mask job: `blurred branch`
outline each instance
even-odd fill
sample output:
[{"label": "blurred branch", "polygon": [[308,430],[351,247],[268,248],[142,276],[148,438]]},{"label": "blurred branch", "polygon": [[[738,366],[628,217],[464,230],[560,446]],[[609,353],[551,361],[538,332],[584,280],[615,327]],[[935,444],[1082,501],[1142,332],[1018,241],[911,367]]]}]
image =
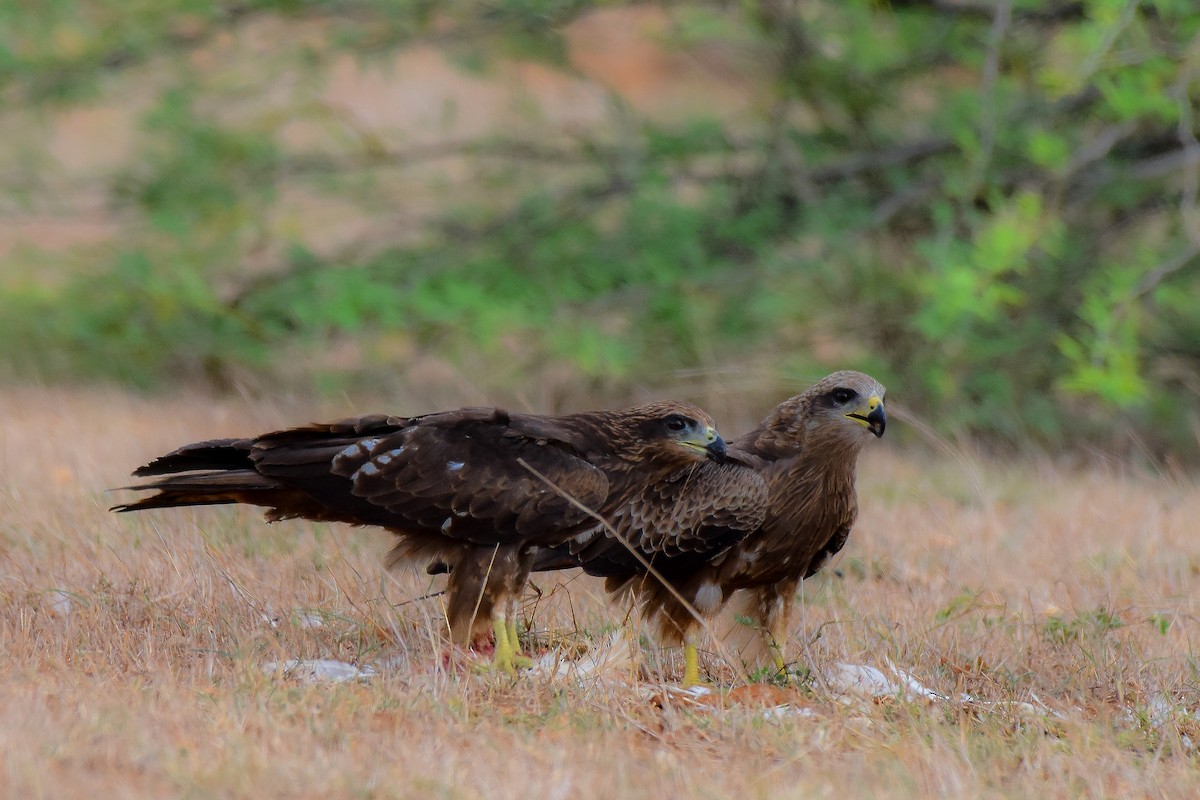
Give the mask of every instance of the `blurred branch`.
[{"label": "blurred branch", "polygon": [[[431,44],[443,45],[476,40],[507,28],[555,38],[563,27],[588,9],[588,3],[562,4],[551,13],[536,11],[522,13],[518,3],[516,14],[501,7],[480,9],[471,4],[449,9],[433,0],[420,0],[402,5],[370,0],[327,0],[295,3],[284,0],[250,0],[219,5],[202,16],[182,14],[161,17],[161,28],[104,52],[91,52],[55,63],[35,65],[26,81],[24,97],[5,98],[19,101],[37,93],[38,87],[97,69],[116,71],[135,67],[167,52],[184,57],[213,41],[216,36],[252,18],[273,16],[291,20],[353,21],[364,35],[350,46],[356,56],[398,46],[418,35]],[[0,89],[20,71],[7,63],[0,66]],[[426,24],[437,14],[438,26]]]},{"label": "blurred branch", "polygon": [[[890,7],[895,10],[904,9],[925,10],[956,17],[983,20],[993,20],[997,13],[996,3],[957,2],[953,0],[891,0]],[[1018,22],[1055,23],[1083,20],[1086,16],[1086,5],[1082,2],[1067,2],[1055,4],[1047,4],[1042,8],[1034,7],[1017,9],[1013,15]]]},{"label": "blurred branch", "polygon": [[361,152],[338,156],[334,155],[308,154],[288,158],[281,164],[281,171],[285,174],[333,173],[383,167],[402,168],[413,164],[458,157],[494,158],[543,163],[568,164],[591,163],[584,153],[533,141],[494,141],[454,141],[438,142],[412,147],[402,151],[390,151],[368,148]]},{"label": "blurred branch", "polygon": [[1122,177],[1140,181],[1156,180],[1176,173],[1200,163],[1200,148],[1189,145],[1172,152],[1141,161],[1136,161],[1120,170]]},{"label": "blurred branch", "polygon": [[896,217],[912,206],[922,203],[934,194],[939,186],[937,182],[927,181],[911,185],[885,199],[884,201],[876,205],[872,213],[869,227],[876,228],[886,226]]},{"label": "blurred branch", "polygon": [[1123,320],[1134,304],[1154,291],[1165,279],[1197,261],[1200,256],[1200,244],[1192,244],[1182,252],[1160,263],[1146,273],[1112,311],[1112,320]]},{"label": "blurred branch", "polygon": [[1125,139],[1138,129],[1138,121],[1129,121],[1110,126],[1102,131],[1085,144],[1081,150],[1074,156],[1066,171],[1068,181],[1089,166],[1107,157],[1118,143]]},{"label": "blurred branch", "polygon": [[[59,78],[99,68],[110,71],[118,71],[139,65],[167,50],[189,53],[209,41],[218,33],[247,18],[266,11],[243,3],[233,3],[222,8],[215,9],[212,15],[220,20],[216,24],[194,26],[165,24],[158,39],[143,43],[142,49],[136,50],[127,46],[114,48],[106,53],[97,53],[44,66],[39,65],[26,80],[26,89],[35,88]],[[0,72],[0,86],[17,74],[14,68],[6,65]],[[12,102],[21,102],[22,97],[13,97]]]},{"label": "blurred branch", "polygon": [[[1137,120],[1112,126],[1091,139],[1076,158],[1068,173],[1070,203],[1083,202],[1105,187],[1117,181],[1147,182],[1171,177],[1185,170],[1200,167],[1200,143],[1192,144],[1187,137],[1193,123],[1181,104],[1179,125],[1173,130],[1164,128],[1147,130]],[[1134,138],[1128,135],[1141,129],[1143,134]]]},{"label": "blurred branch", "polygon": [[[1183,172],[1183,188],[1180,204],[1181,221],[1185,235],[1194,246],[1200,245],[1200,214],[1197,207],[1197,197],[1200,190],[1200,142],[1196,135],[1194,110],[1191,99],[1190,88],[1198,70],[1194,60],[1181,67],[1179,78],[1171,93],[1175,95],[1179,116],[1177,131],[1184,152],[1192,159],[1192,165]],[[1189,49],[1194,51],[1200,42],[1200,33],[1191,42]]]},{"label": "blurred branch", "polygon": [[952,140],[945,138],[932,138],[900,144],[888,149],[849,158],[827,166],[813,168],[808,175],[812,181],[819,184],[827,184],[860,177],[866,174],[881,172],[892,167],[910,164],[955,151],[957,147]]},{"label": "blurred branch", "polygon": [[988,40],[988,46],[981,77],[981,90],[980,151],[973,167],[970,196],[978,196],[984,184],[994,153],[999,116],[996,85],[1000,69],[1000,59],[1002,44],[1012,20],[1012,0],[1000,0],[996,5]]},{"label": "blurred branch", "polygon": [[[561,217],[582,216],[588,213],[590,208],[615,196],[627,194],[635,187],[626,177],[611,174],[607,181],[596,185],[577,187],[561,190],[553,194],[552,203]],[[465,240],[477,241],[491,237],[518,222],[524,211],[520,205],[486,224],[471,228],[453,220],[444,221],[438,227],[448,239],[461,242]]]},{"label": "blurred branch", "polygon": [[1142,298],[1154,290],[1169,276],[1183,269],[1200,257],[1200,244],[1193,244],[1177,255],[1162,262],[1145,274],[1135,287],[1129,298],[1129,302]]},{"label": "blurred branch", "polygon": [[1180,171],[1200,164],[1200,148],[1182,147],[1170,152],[1141,160],[1114,164],[1105,164],[1088,175],[1080,184],[1080,192],[1088,196],[1116,180],[1151,181],[1172,176]]}]

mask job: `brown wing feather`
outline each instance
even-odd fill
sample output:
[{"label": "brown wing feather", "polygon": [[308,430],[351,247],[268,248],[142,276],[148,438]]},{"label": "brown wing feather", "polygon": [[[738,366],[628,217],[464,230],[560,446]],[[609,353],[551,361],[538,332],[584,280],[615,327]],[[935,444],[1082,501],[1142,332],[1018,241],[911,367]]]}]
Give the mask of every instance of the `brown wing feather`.
[{"label": "brown wing feather", "polygon": [[600,526],[557,548],[548,548],[538,553],[534,569],[545,570],[582,566],[588,574],[613,578],[625,578],[644,571],[643,558],[664,573],[695,567],[720,555],[763,522],[769,494],[761,475],[741,464],[702,462],[642,488],[627,501],[605,516],[622,541]]},{"label": "brown wing feather", "polygon": [[608,492],[608,482],[603,472],[555,442],[515,436],[502,420],[465,420],[451,424],[444,417],[428,422],[424,419],[390,436],[358,442],[339,451],[331,460],[332,473],[349,481],[353,494],[393,516],[392,528],[408,530],[418,529],[479,544],[498,543],[518,539],[536,543],[545,536],[553,538],[585,521],[586,515],[520,463],[525,462],[582,503],[591,506],[600,504]]},{"label": "brown wing feather", "polygon": [[587,515],[520,463],[525,462],[586,507],[599,507],[608,493],[608,482],[603,472],[577,455],[578,434],[553,421],[486,408],[466,408],[417,417],[372,415],[272,432],[254,439],[213,440],[184,446],[137,470],[136,475],[166,477],[134,488],[159,490],[151,497],[115,508],[124,511],[177,506],[242,502],[270,507],[269,519],[298,517],[383,526],[399,532],[420,533],[483,544],[558,536],[588,521]]},{"label": "brown wing feather", "polygon": [[767,498],[765,482],[753,471],[730,464],[721,465],[708,462],[650,485],[630,503],[613,514],[611,524],[618,533],[644,555],[671,559],[687,554],[715,555],[733,544],[762,521]]}]

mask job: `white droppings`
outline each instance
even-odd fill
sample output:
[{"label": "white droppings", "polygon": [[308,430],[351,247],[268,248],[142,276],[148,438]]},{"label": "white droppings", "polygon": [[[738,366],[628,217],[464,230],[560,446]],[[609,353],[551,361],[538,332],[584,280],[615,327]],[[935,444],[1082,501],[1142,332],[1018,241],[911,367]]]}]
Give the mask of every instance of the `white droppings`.
[{"label": "white droppings", "polygon": [[318,614],[311,612],[298,612],[295,619],[299,627],[307,629],[318,628],[323,627],[324,623],[323,618]]},{"label": "white droppings", "polygon": [[263,665],[263,672],[269,674],[278,674],[284,677],[312,683],[324,680],[335,682],[344,682],[354,680],[369,680],[377,674],[376,670],[369,666],[359,666],[339,661],[327,659],[309,660],[292,659],[284,662],[269,662]]},{"label": "white droppings", "polygon": [[456,471],[461,470],[464,466],[464,462],[458,461],[448,461],[447,464],[447,468],[452,471]]},{"label": "white droppings", "polygon": [[818,715],[813,709],[800,706],[796,706],[789,703],[772,707],[763,710],[762,717],[767,720],[781,720],[790,717],[799,717],[807,719],[816,719]]},{"label": "white droppings", "polygon": [[553,649],[535,660],[528,674],[551,679],[568,679],[585,680],[591,686],[597,681],[622,681],[629,675],[631,664],[635,663],[629,647],[629,637],[620,632],[616,632],[601,640],[590,642],[583,653],[571,657],[561,650]]},{"label": "white droppings", "polygon": [[71,614],[74,608],[74,603],[70,594],[61,590],[55,590],[49,593],[49,608],[55,614],[61,616],[66,616]]}]

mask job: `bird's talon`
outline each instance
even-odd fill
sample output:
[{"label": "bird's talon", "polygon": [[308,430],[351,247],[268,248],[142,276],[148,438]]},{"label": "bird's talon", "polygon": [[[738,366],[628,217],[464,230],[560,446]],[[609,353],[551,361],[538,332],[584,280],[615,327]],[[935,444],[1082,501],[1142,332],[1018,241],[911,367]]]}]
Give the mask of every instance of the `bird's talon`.
[{"label": "bird's talon", "polygon": [[472,666],[472,671],[477,674],[486,675],[492,675],[502,673],[514,678],[517,673],[517,666],[513,660],[493,659],[494,660],[483,662],[478,662]]}]

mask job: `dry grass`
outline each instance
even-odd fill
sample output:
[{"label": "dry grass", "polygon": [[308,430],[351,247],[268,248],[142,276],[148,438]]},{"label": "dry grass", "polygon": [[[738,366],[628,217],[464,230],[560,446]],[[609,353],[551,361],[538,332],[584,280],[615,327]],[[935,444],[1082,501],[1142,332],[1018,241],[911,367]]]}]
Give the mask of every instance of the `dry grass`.
[{"label": "dry grass", "polygon": [[[715,797],[1028,796],[1071,797],[1192,796],[1200,779],[1190,742],[1200,743],[1196,663],[1200,577],[1200,492],[1191,482],[1110,471],[1069,471],[1042,463],[1015,465],[898,455],[885,442],[865,454],[860,484],[864,515],[837,568],[807,584],[793,639],[801,688],[774,692],[806,712],[767,718],[747,694],[721,698],[716,709],[690,708],[678,699],[646,700],[647,684],[616,670],[592,680],[445,674],[436,664],[437,599],[412,601],[430,589],[426,579],[381,574],[386,534],[302,523],[265,526],[252,510],[213,509],[116,516],[105,511],[130,468],[179,443],[211,435],[252,432],[334,411],[283,405],[256,409],[237,401],[145,400],[116,394],[10,390],[0,393],[0,637],[6,654],[0,664],[0,795],[11,797]],[[944,694],[967,692],[982,701],[1042,702],[1050,712],[1024,715],[1013,707],[890,699],[846,704],[820,677],[841,661],[883,667],[890,661]],[[544,581],[536,622],[579,641],[619,625],[621,612],[605,604],[594,581],[570,577],[565,589]],[[326,658],[391,665],[368,683],[311,685],[263,673],[262,664],[292,658]]]}]

